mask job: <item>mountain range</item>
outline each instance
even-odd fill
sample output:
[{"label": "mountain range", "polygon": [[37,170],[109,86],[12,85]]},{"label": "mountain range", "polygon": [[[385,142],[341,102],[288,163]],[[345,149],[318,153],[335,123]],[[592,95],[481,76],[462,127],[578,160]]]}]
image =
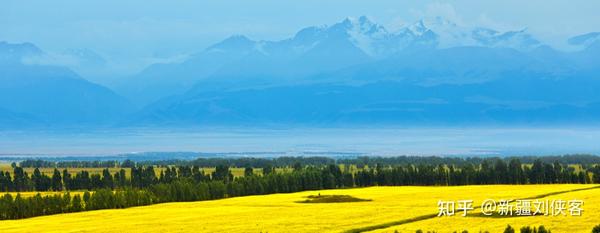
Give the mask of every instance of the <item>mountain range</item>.
[{"label": "mountain range", "polygon": [[133,110],[129,101],[107,88],[90,82],[82,78],[77,74],[66,67],[50,65],[29,64],[29,59],[44,56],[44,52],[30,43],[14,44],[0,42],[0,127],[23,127],[27,126],[50,127],[59,127],[79,125],[85,125],[94,126],[111,124],[121,119]]},{"label": "mountain range", "polygon": [[600,96],[595,93],[600,87],[600,33],[594,32],[570,38],[568,42],[581,49],[569,52],[557,50],[543,43],[525,29],[504,32],[482,27],[464,27],[440,18],[421,20],[392,32],[364,17],[348,18],[336,24],[304,28],[288,39],[276,41],[254,41],[242,35],[232,36],[190,56],[183,62],[151,65],[111,90],[83,79],[66,67],[29,64],[26,60],[44,53],[32,44],[14,44],[0,43],[0,125],[57,125],[106,124],[114,126],[221,125],[284,125],[463,124],[578,124],[597,123],[600,119]]}]

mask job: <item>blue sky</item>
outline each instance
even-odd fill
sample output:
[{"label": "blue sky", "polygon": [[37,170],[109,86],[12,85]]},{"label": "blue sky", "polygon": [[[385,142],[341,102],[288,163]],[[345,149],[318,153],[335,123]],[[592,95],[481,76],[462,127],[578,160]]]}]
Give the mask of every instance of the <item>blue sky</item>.
[{"label": "blue sky", "polygon": [[391,29],[424,17],[442,16],[463,25],[480,25],[504,30],[525,28],[548,43],[558,43],[569,36],[592,31],[600,31],[600,1],[505,0],[501,1],[407,1],[393,0],[371,1],[337,0],[332,1],[304,0],[300,1],[258,0],[191,1],[187,0],[168,1],[138,0],[69,1],[65,0],[3,0],[0,4],[0,41],[19,42],[33,42],[48,51],[59,51],[72,48],[89,48],[112,60],[123,62],[132,71],[152,62],[181,58],[180,55],[198,51],[232,34],[243,34],[255,39],[276,40],[291,36],[301,28],[313,25],[332,24],[346,17],[365,15]]}]

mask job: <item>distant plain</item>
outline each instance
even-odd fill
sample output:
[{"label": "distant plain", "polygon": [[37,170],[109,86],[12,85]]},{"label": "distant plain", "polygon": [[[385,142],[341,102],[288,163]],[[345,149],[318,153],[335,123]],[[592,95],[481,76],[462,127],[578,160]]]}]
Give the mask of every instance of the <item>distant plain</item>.
[{"label": "distant plain", "polygon": [[244,128],[198,128],[176,129],[130,129],[47,131],[0,131],[0,157],[21,156],[93,156],[114,155],[145,152],[183,152],[228,153],[239,156],[326,155],[378,155],[382,156],[403,155],[486,156],[535,155],[553,155],[583,153],[600,154],[600,144],[596,142],[600,135],[600,128],[591,127],[521,128],[483,127],[455,128],[367,128],[355,127],[353,128],[272,128],[268,129]]}]

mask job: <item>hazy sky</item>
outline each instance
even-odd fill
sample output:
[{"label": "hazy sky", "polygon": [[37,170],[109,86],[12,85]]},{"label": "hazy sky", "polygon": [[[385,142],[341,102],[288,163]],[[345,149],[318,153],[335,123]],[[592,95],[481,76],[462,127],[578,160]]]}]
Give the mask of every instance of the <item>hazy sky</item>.
[{"label": "hazy sky", "polygon": [[316,0],[286,1],[278,0],[230,0],[208,1],[175,0],[169,1],[139,0],[104,0],[100,1],[62,0],[0,0],[0,41],[19,42],[32,42],[48,51],[59,51],[72,48],[89,48],[112,60],[122,62],[136,69],[147,63],[176,58],[181,54],[196,52],[232,34],[244,34],[253,39],[275,40],[291,36],[301,28],[314,25],[332,24],[346,17],[365,15],[391,29],[424,17],[442,16],[463,25],[481,25],[503,30],[528,28],[531,33],[550,43],[555,43],[571,35],[600,30],[600,1],[505,0],[501,1],[408,1],[394,0],[370,1],[336,0],[332,1]]}]

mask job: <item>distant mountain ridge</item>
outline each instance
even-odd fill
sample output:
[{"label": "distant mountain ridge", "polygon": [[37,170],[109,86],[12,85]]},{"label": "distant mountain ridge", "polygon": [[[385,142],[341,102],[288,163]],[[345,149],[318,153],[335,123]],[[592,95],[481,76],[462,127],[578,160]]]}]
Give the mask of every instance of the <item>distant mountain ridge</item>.
[{"label": "distant mountain ridge", "polygon": [[43,51],[30,43],[16,44],[0,42],[0,128],[28,127],[32,126],[39,127],[55,127],[88,125],[95,126],[111,124],[132,111],[132,107],[128,101],[107,88],[88,82],[72,71],[65,67],[49,65],[34,65],[27,62],[30,58],[44,55]]},{"label": "distant mountain ridge", "polygon": [[[22,61],[26,57],[37,56],[43,52],[33,45],[0,43],[0,87],[7,91],[0,95],[0,125],[76,125],[80,124],[121,126],[260,125],[368,125],[380,124],[421,125],[442,124],[586,124],[600,122],[600,96],[595,93],[600,87],[600,33],[591,33],[571,38],[568,42],[582,49],[572,52],[558,51],[538,40],[525,29],[503,32],[485,27],[464,27],[440,18],[419,21],[392,31],[364,17],[348,18],[329,26],[317,26],[304,28],[288,39],[276,41],[256,41],[241,35],[234,35],[199,52],[178,63],[154,64],[128,80],[115,90],[138,106],[138,111],[125,99],[104,87],[86,81],[65,67],[53,65],[35,65]],[[88,57],[93,64],[102,64],[102,58],[85,51],[73,51],[74,55]]]},{"label": "distant mountain ridge", "polygon": [[[590,62],[590,57],[599,57],[589,46],[579,52],[562,52],[545,45],[524,30],[502,32],[482,27],[466,28],[439,18],[429,21],[422,20],[392,32],[364,17],[356,19],[349,18],[331,26],[309,27],[301,30],[292,38],[280,41],[253,41],[243,36],[232,37],[204,51],[243,51],[235,61],[223,65],[212,74],[203,76],[185,94],[168,97],[147,106],[126,122],[145,124],[276,124],[342,125],[347,124],[509,124],[589,122],[597,121],[600,99],[593,90],[600,87],[598,66]],[[229,49],[237,46],[242,49]]]},{"label": "distant mountain ridge", "polygon": [[246,77],[266,79],[278,79],[303,77],[365,63],[374,60],[383,59],[408,50],[424,50],[465,46],[475,46],[501,48],[511,48],[519,50],[531,50],[543,45],[524,30],[503,32],[480,27],[474,28],[462,27],[440,18],[430,21],[421,20],[411,25],[406,26],[394,32],[390,32],[381,25],[375,23],[364,16],[357,18],[349,18],[330,26],[307,27],[299,31],[291,38],[278,41],[255,41],[240,35],[230,37],[192,56],[182,63],[152,65],[121,86],[117,90],[140,105],[144,105],[170,95],[182,93],[196,82],[209,78],[227,80],[227,85],[233,85]]}]

